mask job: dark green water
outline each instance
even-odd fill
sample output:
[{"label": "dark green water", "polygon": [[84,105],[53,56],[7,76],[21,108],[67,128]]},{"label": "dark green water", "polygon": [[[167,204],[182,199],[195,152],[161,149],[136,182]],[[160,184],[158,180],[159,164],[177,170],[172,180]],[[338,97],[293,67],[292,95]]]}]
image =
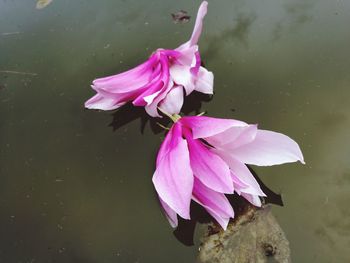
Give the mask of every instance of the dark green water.
[{"label": "dark green water", "polygon": [[[110,113],[83,110],[83,102],[94,94],[89,86],[94,78],[126,70],[140,63],[159,47],[174,48],[188,39],[200,1],[128,0],[79,1],[55,0],[43,10],[35,10],[35,1],[0,0],[0,71],[16,71],[34,73],[38,75],[24,75],[0,72],[0,262],[85,262],[194,262],[197,252],[198,238],[194,247],[186,247],[175,238],[168,223],[161,213],[151,181],[156,153],[161,141],[162,134],[154,135],[147,123],[144,133],[140,132],[141,120],[135,120],[115,131],[109,126],[113,118]],[[350,262],[350,230],[349,209],[350,187],[350,0],[305,0],[273,1],[247,0],[211,0],[199,48],[207,68],[215,73],[215,97],[211,102],[202,104],[202,110],[207,110],[211,116],[237,118],[253,123],[260,123],[260,127],[286,133],[299,143],[305,155],[306,165],[294,164],[256,169],[264,183],[284,196],[285,208],[274,207],[274,211],[290,242],[293,262]],[[191,22],[182,25],[172,23],[170,13],[185,9],[192,15]]]}]

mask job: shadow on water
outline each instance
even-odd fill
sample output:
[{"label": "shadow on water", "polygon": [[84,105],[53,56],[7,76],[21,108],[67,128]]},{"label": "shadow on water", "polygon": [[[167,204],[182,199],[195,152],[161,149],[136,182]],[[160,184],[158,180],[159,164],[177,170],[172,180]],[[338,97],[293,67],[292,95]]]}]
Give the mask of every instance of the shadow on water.
[{"label": "shadow on water", "polygon": [[[178,226],[173,233],[178,240],[183,244],[187,246],[194,246],[194,233],[197,223],[208,223],[215,222],[213,218],[207,213],[203,207],[192,201],[191,206],[191,220],[185,220],[179,217],[179,222]],[[283,203],[281,195],[276,193],[266,186],[261,180],[256,173],[252,168],[248,166],[249,170],[250,170],[261,187],[262,191],[266,194],[266,197],[262,199],[264,204],[273,204],[283,206]],[[226,195],[235,212],[235,219],[237,219],[240,215],[244,214],[247,209],[249,203],[243,198],[236,194],[232,195]],[[220,227],[209,230],[212,232],[216,232],[220,231]]]},{"label": "shadow on water", "polygon": [[[166,127],[170,124],[169,118],[153,118],[148,115],[145,111],[143,107],[136,107],[129,103],[122,107],[113,113],[112,114],[112,122],[108,125],[115,131],[131,122],[135,120],[140,120],[140,132],[143,134],[146,126],[149,121],[150,127],[154,134],[158,134],[164,130],[159,124]],[[196,92],[194,92],[187,96],[184,104],[182,108],[182,112],[184,115],[188,115],[192,113],[199,114],[202,106],[203,102],[207,102],[213,99],[211,95],[204,94]]]}]

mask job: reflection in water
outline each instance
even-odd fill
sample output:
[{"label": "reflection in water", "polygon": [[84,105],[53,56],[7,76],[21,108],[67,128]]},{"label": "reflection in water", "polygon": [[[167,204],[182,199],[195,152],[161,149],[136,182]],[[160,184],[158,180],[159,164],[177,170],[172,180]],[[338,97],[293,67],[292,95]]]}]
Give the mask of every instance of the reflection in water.
[{"label": "reflection in water", "polygon": [[252,14],[249,15],[245,14],[239,14],[235,21],[235,25],[233,28],[224,30],[220,35],[212,36],[208,41],[208,46],[204,53],[203,57],[209,60],[217,55],[217,54],[221,49],[221,45],[228,41],[237,41],[242,44],[246,46],[248,45],[247,40],[247,36],[252,25],[256,18],[256,15]]},{"label": "reflection in water", "polygon": [[285,30],[290,32],[294,31],[305,24],[312,21],[311,9],[314,7],[314,0],[297,0],[299,1],[287,2],[283,5],[286,15],[276,23],[272,32],[273,41],[279,40]]},{"label": "reflection in water", "polygon": [[307,22],[311,21],[312,17],[310,14],[309,10],[313,7],[314,3],[314,0],[300,0],[289,3],[286,3],[284,6],[288,17],[295,26],[304,24]]}]

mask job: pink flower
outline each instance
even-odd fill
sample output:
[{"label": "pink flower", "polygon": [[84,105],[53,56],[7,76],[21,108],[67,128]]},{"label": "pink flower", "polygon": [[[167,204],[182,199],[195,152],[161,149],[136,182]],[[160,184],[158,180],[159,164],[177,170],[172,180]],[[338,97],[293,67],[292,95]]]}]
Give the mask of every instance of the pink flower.
[{"label": "pink flower", "polygon": [[213,74],[201,66],[201,61],[197,43],[201,33],[203,20],[207,10],[207,2],[204,0],[199,8],[193,32],[190,40],[173,50],[165,49],[159,49],[154,52],[146,62],[128,71],[112,76],[96,79],[93,81],[92,88],[98,93],[85,103],[85,107],[90,109],[111,110],[116,109],[130,101],[136,106],[143,106],[149,115],[156,117],[160,116],[158,112],[157,107],[161,108],[171,114],[179,113],[183,104],[184,94],[189,95],[193,90],[208,94],[213,94]]},{"label": "pink flower", "polygon": [[259,185],[245,164],[268,166],[299,161],[304,164],[302,152],[297,143],[285,135],[270,131],[257,129],[257,125],[250,125],[244,122],[236,120],[212,118],[208,117],[193,116],[179,118],[171,128],[162,144],[157,157],[156,170],[153,176],[153,182],[168,220],[174,228],[178,223],[177,215],[185,219],[190,219],[190,205],[191,199],[202,206],[225,230],[230,219],[234,217],[234,212],[225,195],[236,193],[242,196],[255,206],[261,206],[260,196],[265,196]]}]

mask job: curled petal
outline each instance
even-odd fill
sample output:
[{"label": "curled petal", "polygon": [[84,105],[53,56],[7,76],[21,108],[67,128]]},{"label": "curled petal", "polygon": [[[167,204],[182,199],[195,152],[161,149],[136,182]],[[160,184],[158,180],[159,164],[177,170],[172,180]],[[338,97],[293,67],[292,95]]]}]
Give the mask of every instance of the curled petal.
[{"label": "curled petal", "polygon": [[[177,64],[189,66],[195,68],[197,63],[198,63],[198,57],[196,54],[198,53],[199,55],[198,46],[196,45],[188,47],[178,50],[179,56],[177,56],[176,60]],[[200,62],[199,60],[199,64],[200,66]]]},{"label": "curled petal", "polygon": [[141,94],[133,101],[133,104],[137,106],[144,106],[149,105],[162,93],[166,90],[167,86],[171,85],[173,84],[169,82],[169,69],[168,60],[164,55],[160,55],[160,58],[161,72],[157,78],[153,79],[150,80],[150,83],[145,86],[142,90],[143,90]]},{"label": "curled petal", "polygon": [[136,106],[145,106],[151,104],[153,101],[162,90],[164,83],[162,80],[158,80],[158,81],[149,85],[147,85],[147,87],[144,92],[143,92],[131,103]]},{"label": "curled petal", "polygon": [[175,84],[183,86],[186,91],[186,95],[189,95],[195,88],[195,82],[194,84],[195,79],[193,75],[190,71],[191,67],[186,65],[182,65],[177,64],[170,66],[170,75]]},{"label": "curled petal", "polygon": [[270,131],[262,130],[258,130],[255,139],[251,143],[243,145],[231,151],[230,152],[236,159],[244,163],[262,166],[267,166],[293,162],[299,161],[302,163],[304,163],[303,155],[297,143],[293,140],[287,136],[280,133]]},{"label": "curled petal", "polygon": [[232,207],[224,194],[214,191],[203,184],[196,178],[194,182],[193,195],[193,200],[195,201],[205,208],[210,215],[221,225],[224,230],[226,230],[228,224],[230,219],[234,217],[234,212]]},{"label": "curled petal", "polygon": [[164,84],[162,88],[157,92],[156,96],[152,96],[151,100],[147,104],[145,107],[146,112],[151,116],[154,117],[161,117],[158,112],[158,107],[159,103],[163,101],[169,92],[174,86],[174,82],[170,79],[169,67],[165,62],[163,66],[165,73],[162,80]]},{"label": "curled petal", "polygon": [[207,1],[203,1],[200,6],[198,11],[196,19],[195,24],[190,40],[179,47],[178,49],[180,49],[195,45],[197,44],[202,31],[203,23],[204,18],[207,12],[207,7],[208,3]]},{"label": "curled petal", "polygon": [[172,88],[165,98],[159,105],[160,108],[164,111],[172,115],[175,114],[179,113],[183,104],[184,100],[184,96],[183,87],[181,86],[176,86]]},{"label": "curled petal", "polygon": [[200,67],[198,72],[197,79],[195,85],[195,90],[202,93],[209,94],[213,94],[213,87],[214,77],[213,73],[209,71],[203,67]]},{"label": "curled petal", "polygon": [[161,91],[157,94],[157,96],[153,98],[151,103],[145,106],[145,109],[148,114],[153,117],[161,117],[158,112],[158,106],[166,97],[169,91],[173,88],[174,84],[172,81],[169,81],[167,86],[164,86]]},{"label": "curled petal", "polygon": [[208,1],[203,1],[200,6],[198,11],[194,28],[189,43],[190,41],[190,46],[197,44],[202,31],[203,24],[203,20],[207,12]]},{"label": "curled petal", "polygon": [[193,75],[197,76],[200,68],[201,66],[201,59],[199,51],[198,50],[195,54],[194,62],[196,62],[192,66],[190,70],[190,71]]},{"label": "curled petal", "polygon": [[152,180],[159,197],[175,212],[185,219],[190,219],[190,204],[193,186],[193,174],[190,165],[190,159],[186,141],[180,136],[178,136],[181,128],[179,124],[172,127],[171,140],[163,147],[167,147],[168,149],[163,148],[161,154],[165,155],[158,158],[157,167]]}]

